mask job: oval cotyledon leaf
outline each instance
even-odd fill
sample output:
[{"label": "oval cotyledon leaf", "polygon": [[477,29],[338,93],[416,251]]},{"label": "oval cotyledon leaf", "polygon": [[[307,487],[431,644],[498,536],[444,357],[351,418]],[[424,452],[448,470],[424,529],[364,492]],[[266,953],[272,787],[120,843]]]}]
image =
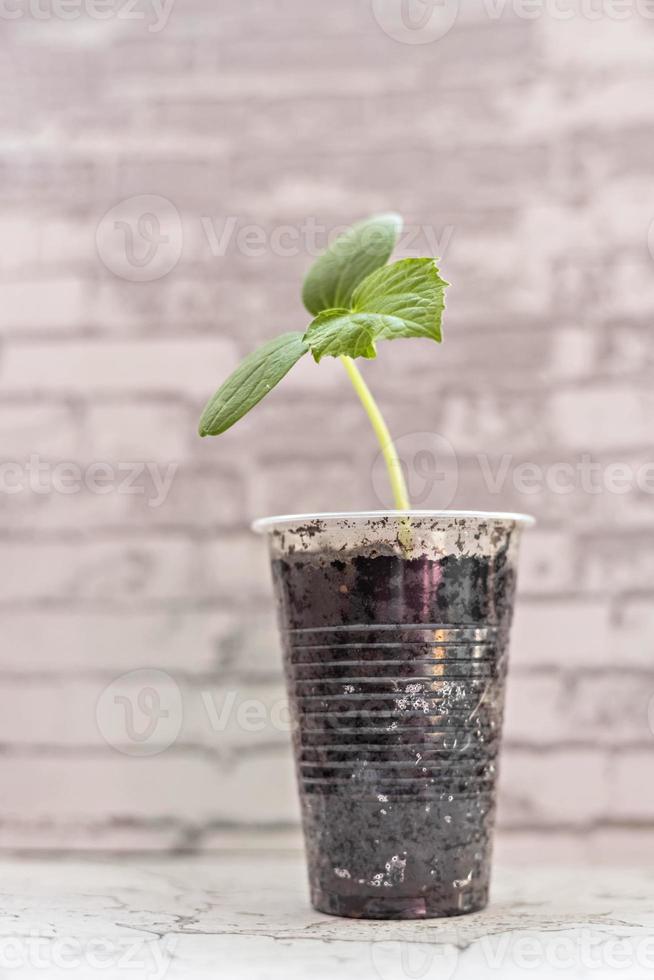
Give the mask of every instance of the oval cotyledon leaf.
[{"label": "oval cotyledon leaf", "polygon": [[246,357],[210,400],[204,410],[199,425],[199,435],[204,436],[213,436],[221,434],[235,424],[274,388],[309,349],[301,332],[289,332],[265,344]]},{"label": "oval cotyledon leaf", "polygon": [[379,215],[357,223],[336,239],[323,255],[317,259],[305,278],[302,296],[305,307],[315,316],[326,310],[350,307],[354,292],[359,284],[374,271],[386,264],[392,253],[403,227],[403,221],[400,215],[393,213]]}]

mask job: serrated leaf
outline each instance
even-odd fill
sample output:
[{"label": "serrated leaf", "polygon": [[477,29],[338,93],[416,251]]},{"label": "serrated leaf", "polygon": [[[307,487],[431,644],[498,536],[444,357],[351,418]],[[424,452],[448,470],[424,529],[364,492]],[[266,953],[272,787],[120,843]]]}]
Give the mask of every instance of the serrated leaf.
[{"label": "serrated leaf", "polygon": [[305,340],[309,345],[314,359],[318,362],[325,356],[338,357],[342,355],[357,357],[372,358],[376,357],[375,337],[376,329],[369,316],[364,314],[355,315],[346,310],[330,310],[322,313],[312,322],[305,335]]},{"label": "serrated leaf", "polygon": [[403,226],[402,217],[396,214],[390,213],[377,216],[355,224],[336,240],[324,254],[318,258],[305,278],[303,290],[303,301],[307,309],[315,316],[324,311],[350,307],[355,289],[370,273],[386,264],[392,253]]},{"label": "serrated leaf", "polygon": [[444,305],[444,291],[448,284],[441,278],[434,260],[429,258],[408,258],[373,272],[358,288],[353,297],[352,312],[373,312],[380,315],[384,320],[377,335],[378,340],[417,336],[430,338],[438,342],[442,339],[441,322]]},{"label": "serrated leaf", "polygon": [[224,383],[208,403],[202,415],[198,433],[202,436],[221,434],[231,427],[270,392],[309,349],[300,332],[292,332],[283,335],[265,344],[247,357]]},{"label": "serrated leaf", "polygon": [[426,337],[437,341],[441,341],[441,322],[444,305],[444,291],[447,284],[440,276],[433,259],[406,259],[374,272],[362,282],[353,295],[351,309],[338,309],[326,311],[315,318],[304,335],[316,362],[324,356],[376,357],[376,340],[406,337]]}]

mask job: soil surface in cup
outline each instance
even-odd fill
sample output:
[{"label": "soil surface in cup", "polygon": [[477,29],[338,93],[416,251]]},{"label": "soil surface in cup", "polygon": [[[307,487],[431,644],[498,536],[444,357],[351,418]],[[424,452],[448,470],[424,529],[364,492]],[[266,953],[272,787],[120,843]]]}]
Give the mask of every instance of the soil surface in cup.
[{"label": "soil surface in cup", "polygon": [[405,559],[396,555],[298,554],[272,562],[284,644],[285,668],[295,726],[294,741],[313,904],[318,910],[339,915],[376,918],[410,918],[454,915],[482,909],[487,901],[495,800],[496,762],[501,732],[507,641],[513,602],[516,569],[502,549],[495,555]]}]

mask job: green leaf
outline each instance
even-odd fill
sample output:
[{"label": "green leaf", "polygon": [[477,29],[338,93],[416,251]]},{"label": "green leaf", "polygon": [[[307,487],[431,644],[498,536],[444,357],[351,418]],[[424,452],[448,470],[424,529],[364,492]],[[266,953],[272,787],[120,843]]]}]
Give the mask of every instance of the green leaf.
[{"label": "green leaf", "polygon": [[365,314],[352,314],[347,310],[330,310],[322,313],[312,322],[305,335],[305,340],[309,345],[314,358],[318,363],[323,356],[338,357],[342,355],[370,358],[376,357],[376,349],[374,341],[377,331],[371,317]]},{"label": "green leaf", "polygon": [[444,308],[444,290],[448,284],[441,278],[433,259],[405,259],[374,272],[361,283],[354,293],[350,309],[328,310],[318,316],[310,325],[304,338],[317,362],[324,356],[376,357],[376,340],[406,337],[425,337],[440,342],[442,313]]},{"label": "green leaf", "polygon": [[359,287],[354,294],[352,305],[353,312],[373,312],[384,318],[377,339],[393,339],[397,337],[425,337],[441,342],[441,323],[444,306],[444,291],[448,284],[441,278],[434,260],[429,258],[409,258],[397,262],[373,273]]},{"label": "green leaf", "polygon": [[248,412],[272,390],[309,349],[300,332],[292,332],[283,335],[265,344],[247,357],[219,389],[206,406],[200,421],[199,432],[201,436],[218,435],[226,431]]},{"label": "green leaf", "polygon": [[392,253],[403,226],[402,217],[396,214],[390,213],[377,216],[358,223],[339,236],[325,253],[317,259],[305,279],[303,290],[303,301],[307,309],[315,316],[324,311],[350,307],[355,288],[371,273],[386,264]]}]

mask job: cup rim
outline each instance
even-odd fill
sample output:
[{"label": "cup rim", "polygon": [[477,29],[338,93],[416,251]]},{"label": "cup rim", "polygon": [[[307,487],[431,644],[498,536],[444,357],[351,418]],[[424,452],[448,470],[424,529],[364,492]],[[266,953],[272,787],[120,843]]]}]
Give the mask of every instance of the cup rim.
[{"label": "cup rim", "polygon": [[278,528],[319,520],[327,523],[344,520],[363,521],[378,518],[391,517],[402,518],[461,519],[470,519],[474,521],[491,521],[518,524],[525,528],[533,526],[537,521],[533,516],[520,513],[466,510],[372,510],[370,511],[334,512],[281,515],[256,519],[251,525],[252,530],[258,534],[268,533]]}]

